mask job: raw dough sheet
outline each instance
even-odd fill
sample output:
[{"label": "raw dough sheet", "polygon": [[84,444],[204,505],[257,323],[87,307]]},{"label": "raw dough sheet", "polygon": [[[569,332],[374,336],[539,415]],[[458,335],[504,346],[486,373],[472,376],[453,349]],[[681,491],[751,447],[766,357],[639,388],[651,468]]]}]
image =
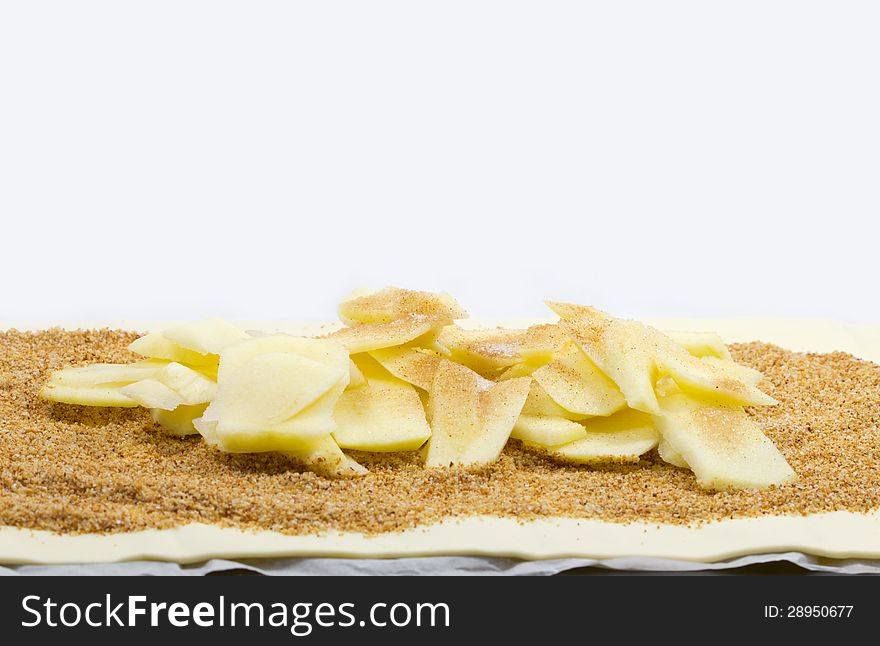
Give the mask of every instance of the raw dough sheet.
[{"label": "raw dough sheet", "polygon": [[[267,564],[266,572],[305,574],[343,572],[370,573],[369,563],[383,563],[371,570],[381,573],[548,573],[585,565],[640,569],[679,569],[730,567],[770,560],[788,560],[809,568],[839,571],[877,571],[880,557],[880,510],[865,515],[843,511],[825,514],[733,519],[689,527],[677,525],[619,524],[587,519],[552,518],[523,522],[512,519],[479,517],[451,520],[402,532],[371,536],[354,533],[334,533],[316,536],[292,536],[269,532],[252,532],[195,524],[173,529],[109,535],[64,535],[0,526],[0,564],[93,564],[128,561],[116,566],[145,574],[154,564],[159,573],[204,573],[231,566],[261,570],[259,563]],[[817,319],[756,319],[666,320],[647,321],[661,329],[716,331],[728,342],[762,341],[776,344],[790,350],[817,352],[843,351],[880,364],[880,327],[860,326]],[[105,327],[140,330],[162,329],[166,323],[123,322],[67,322],[62,327]],[[281,330],[300,334],[313,332],[318,327],[249,321],[246,329]],[[461,324],[482,328],[501,324],[512,327],[539,322],[469,320]],[[47,325],[4,324],[0,328],[41,329]],[[99,573],[110,566],[94,566],[81,573]],[[258,557],[263,561],[220,561],[211,559],[248,559]],[[200,564],[187,568],[158,562]],[[33,573],[46,573],[45,569],[32,569]],[[393,562],[366,559],[398,559]]]}]

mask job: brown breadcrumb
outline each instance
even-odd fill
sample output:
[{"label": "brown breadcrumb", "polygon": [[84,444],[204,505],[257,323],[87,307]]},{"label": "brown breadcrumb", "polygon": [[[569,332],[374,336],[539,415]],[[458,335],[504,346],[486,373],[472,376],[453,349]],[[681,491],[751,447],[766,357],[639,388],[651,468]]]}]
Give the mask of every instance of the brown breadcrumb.
[{"label": "brown breadcrumb", "polygon": [[491,514],[526,519],[553,516],[586,517],[622,522],[637,521],[688,523],[738,516],[802,514],[835,510],[866,511],[880,507],[880,366],[842,354],[798,354],[758,342],[731,347],[735,359],[766,373],[762,388],[782,403],[751,411],[800,476],[796,483],[760,491],[707,492],[699,489],[691,472],[664,464],[654,452],[635,465],[611,465],[601,468],[561,466],[511,440],[498,463],[477,471],[454,469],[425,470],[416,454],[352,454],[373,473],[358,479],[329,481],[275,454],[227,455],[207,447],[198,436],[179,438],[163,435],[144,410],[89,408],[44,402],[35,395],[51,369],[100,361],[120,362],[136,359],[124,348],[137,335],[119,331],[65,331],[58,329],[38,333],[0,332],[0,524],[70,533],[115,532],[172,527],[195,521],[297,534],[330,529],[375,532],[398,530],[453,516]]}]

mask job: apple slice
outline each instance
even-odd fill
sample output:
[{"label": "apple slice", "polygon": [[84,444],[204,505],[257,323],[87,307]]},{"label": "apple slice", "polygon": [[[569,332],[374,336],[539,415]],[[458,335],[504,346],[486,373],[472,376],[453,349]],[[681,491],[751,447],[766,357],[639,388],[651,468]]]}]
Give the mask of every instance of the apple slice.
[{"label": "apple slice", "polygon": [[242,341],[227,349],[222,355],[218,372],[218,380],[233,372],[246,362],[261,355],[269,353],[291,353],[341,371],[352,372],[348,352],[339,344],[329,340],[280,334],[272,334]]},{"label": "apple slice", "polygon": [[534,371],[532,377],[557,404],[567,411],[581,415],[600,416],[607,416],[625,407],[627,402],[623,394],[614,382],[605,375],[575,343],[567,343],[558,352],[551,362]]},{"label": "apple slice", "polygon": [[150,413],[153,420],[163,428],[168,434],[178,436],[185,436],[194,434],[198,434],[198,430],[194,427],[193,421],[203,415],[208,404],[201,404],[199,405],[182,405],[171,411],[159,409],[150,409]]},{"label": "apple slice", "polygon": [[692,355],[700,358],[709,357],[731,361],[732,359],[729,350],[719,335],[711,332],[665,331],[663,333],[675,343],[679,345]]},{"label": "apple slice", "polygon": [[[332,367],[293,353],[269,352],[246,358],[253,348],[244,353],[239,346],[252,342],[248,341],[230,348],[234,360],[228,364],[221,362],[223,369],[217,395],[200,418],[195,420],[194,425],[208,443],[224,451],[236,452],[298,451],[308,446],[317,438],[328,435],[337,428],[332,413],[348,383],[350,368],[348,358]],[[321,367],[320,374],[326,376],[326,370],[335,371],[338,378],[328,389],[302,408],[298,408],[301,402],[312,397],[313,392],[294,403],[289,398],[291,393],[301,388],[314,388],[314,393],[320,390],[306,373],[298,368],[306,361]],[[248,400],[248,392],[258,392],[279,388],[280,394],[277,400],[279,408],[270,420],[264,416],[272,409],[256,407],[263,418],[257,420],[252,411],[237,409],[237,404],[242,397],[245,401],[245,409],[254,403]],[[289,375],[273,375],[258,367],[270,354],[295,358],[292,362],[281,362],[293,369]],[[226,386],[231,392],[229,402],[223,400]],[[282,343],[294,344],[288,341],[276,341],[268,344],[270,348]],[[297,411],[285,419],[275,421],[291,410]],[[318,346],[329,345],[331,350],[336,346],[318,340]],[[309,348],[315,357],[320,357],[314,346]],[[254,371],[253,361],[259,364]],[[250,379],[243,373],[251,372]],[[284,388],[290,389],[285,396]]]},{"label": "apple slice", "polygon": [[194,421],[194,425],[209,443],[223,450],[235,452],[297,450],[313,438],[328,434],[335,429],[332,413],[337,401],[348,383],[351,372],[351,363],[345,349],[331,341],[284,335],[268,335],[242,341],[231,346],[221,354],[217,393],[202,417]]},{"label": "apple slice", "polygon": [[224,452],[235,453],[290,451],[298,451],[308,447],[318,438],[329,437],[335,426],[330,416],[322,425],[317,419],[298,424],[294,423],[295,418],[283,424],[256,431],[249,428],[241,429],[209,417],[210,411],[196,420],[192,423],[208,444]]},{"label": "apple slice", "polygon": [[725,375],[733,379],[742,381],[753,386],[757,386],[763,378],[763,374],[759,371],[748,366],[736,363],[734,361],[721,359],[711,356],[705,356],[700,359],[705,363],[713,366],[718,373]]},{"label": "apple slice", "polygon": [[666,440],[661,437],[657,447],[659,456],[666,462],[677,467],[689,469],[689,466],[682,456],[673,449]]},{"label": "apple slice", "polygon": [[381,375],[372,370],[366,371],[369,376],[367,384],[355,389],[346,390],[337,403],[333,416],[337,426],[333,434],[338,445],[342,448],[376,452],[417,450],[430,437],[431,431],[425,417],[425,411],[418,394],[413,386],[387,373]]},{"label": "apple slice", "polygon": [[339,400],[347,387],[347,375],[345,379],[341,379],[315,401],[290,418],[273,427],[278,431],[284,432],[292,436],[300,435],[309,436],[332,433],[337,427],[333,414]]},{"label": "apple slice", "polygon": [[365,323],[350,327],[346,327],[322,337],[340,344],[353,354],[409,344],[415,345],[417,340],[421,338],[425,346],[432,346],[435,338],[433,333],[448,323],[446,319],[413,314],[400,319],[385,323]]},{"label": "apple slice", "polygon": [[591,464],[609,462],[638,462],[641,455],[657,446],[659,436],[649,415],[632,409],[626,409],[607,417],[595,417],[582,422],[586,433],[586,437],[564,445],[552,447],[547,450],[551,457],[560,462],[575,464]]},{"label": "apple slice", "polygon": [[340,304],[338,310],[340,319],[348,325],[389,323],[414,314],[443,319],[450,322],[455,319],[466,318],[467,313],[450,294],[408,290],[395,287],[388,287],[382,290],[357,296],[349,299]]},{"label": "apple slice", "polygon": [[502,371],[497,378],[498,381],[502,381],[515,378],[531,376],[536,370],[550,362],[542,360],[534,360],[532,361],[525,361],[521,363],[515,364]]},{"label": "apple slice", "polygon": [[362,372],[354,361],[350,359],[349,366],[349,388],[356,388],[366,384],[366,379]]},{"label": "apple slice", "polygon": [[165,337],[162,333],[154,332],[138,338],[128,346],[129,350],[147,358],[160,359],[177,362],[191,366],[216,365],[218,359],[217,355],[207,355],[189,350],[175,344]]},{"label": "apple slice", "polygon": [[370,356],[374,359],[393,375],[425,391],[430,390],[438,366],[443,359],[428,351],[407,347],[381,348],[370,352]]},{"label": "apple slice", "polygon": [[575,421],[583,419],[589,416],[570,412],[563,408],[554,400],[550,396],[538,382],[532,380],[530,384],[528,395],[522,411],[523,415],[534,417],[562,418]]},{"label": "apple slice", "polygon": [[662,413],[653,419],[668,446],[680,456],[696,475],[698,484],[705,489],[720,490],[733,488],[758,489],[794,481],[796,475],[772,441],[764,435],[757,423],[740,407],[720,406],[715,402],[702,401],[679,391],[661,397]]},{"label": "apple slice", "polygon": [[245,331],[230,323],[220,318],[213,318],[179,325],[165,330],[163,336],[177,346],[203,355],[220,354],[230,346],[250,337]]},{"label": "apple slice", "polygon": [[172,411],[185,402],[183,398],[171,388],[154,378],[148,378],[120,387],[119,392],[147,408],[151,408]]},{"label": "apple slice", "polygon": [[[227,452],[262,452],[277,451],[302,464],[315,473],[327,477],[354,477],[369,473],[365,468],[343,452],[329,433],[307,437],[294,438],[284,433],[267,432],[262,435],[264,445],[272,445],[276,447],[288,446],[282,449],[265,449],[249,440],[237,450],[234,446],[224,446],[217,432],[218,422],[201,417],[192,422],[208,443]],[[230,438],[234,441],[240,439],[254,440],[252,436],[241,436]]]},{"label": "apple slice", "polygon": [[547,447],[551,447],[568,443],[587,437],[586,428],[582,424],[560,417],[540,417],[521,414],[515,424],[511,433],[512,438],[521,440],[527,443]]},{"label": "apple slice", "polygon": [[138,402],[120,392],[120,388],[128,384],[125,383],[109,383],[98,386],[67,386],[49,382],[44,385],[39,394],[42,399],[60,403],[87,406],[114,407],[122,407],[131,408],[139,406]]},{"label": "apple slice", "polygon": [[504,369],[526,361],[545,363],[552,359],[554,353],[568,341],[567,335],[556,325],[547,324],[534,326],[524,329],[463,329],[454,325],[444,327],[438,338],[438,343],[449,349],[453,360],[469,367],[484,376],[494,375]]},{"label": "apple slice", "polygon": [[[492,385],[470,369],[444,359],[437,366],[432,384],[429,390],[428,409],[428,418],[432,432],[425,454],[425,463],[427,467],[448,466],[459,464],[467,464],[466,457],[471,444],[479,443],[480,437],[484,436],[480,410],[481,391],[488,390]],[[498,455],[489,457],[488,461],[494,460]],[[496,438],[492,438],[496,446],[499,442]]]},{"label": "apple slice", "polygon": [[486,463],[495,461],[501,453],[520,414],[528,394],[531,379],[523,378],[497,383],[480,393],[480,418],[484,434],[469,446],[465,454],[465,459],[472,464]]},{"label": "apple slice", "polygon": [[52,372],[48,381],[56,385],[74,387],[93,387],[108,383],[123,384],[135,382],[145,378],[153,377],[169,363],[161,360],[146,360],[128,364],[117,364],[101,363],[78,367],[66,368]]},{"label": "apple slice", "polygon": [[348,366],[346,362],[344,373],[337,367],[324,364],[291,352],[268,352],[246,360],[231,370],[221,362],[221,369],[216,396],[209,407],[209,417],[242,431],[248,430],[259,432],[272,427],[292,417],[320,397],[341,380],[344,374],[347,382]]},{"label": "apple slice", "polygon": [[654,414],[660,414],[653,386],[661,375],[668,374],[685,390],[701,396],[709,396],[721,403],[733,405],[775,405],[776,400],[762,392],[752,383],[753,379],[751,369],[744,369],[741,373],[707,357],[701,359],[690,354],[682,347],[656,330],[637,322],[614,319],[593,308],[567,304],[549,303],[550,307],[562,317],[560,325],[567,330],[578,344],[597,366],[619,386],[631,408]]},{"label": "apple slice", "polygon": [[284,452],[289,457],[303,464],[310,470],[322,476],[336,478],[356,477],[366,475],[369,471],[349,456],[345,454],[331,436],[327,435],[316,438],[303,448]]},{"label": "apple slice", "polygon": [[657,363],[661,372],[672,377],[681,389],[700,397],[708,397],[719,403],[733,406],[746,405],[772,405],[778,403],[775,399],[759,390],[754,384],[756,373],[747,367],[731,368],[733,363],[700,359],[690,355],[677,345],[658,338]]},{"label": "apple slice", "polygon": [[426,467],[487,464],[495,461],[500,454],[524,405],[529,389],[529,378],[515,379],[495,384],[483,378],[471,369],[448,360],[441,360],[437,367],[430,393],[428,410],[432,433],[425,455]]},{"label": "apple slice", "polygon": [[156,373],[155,379],[176,392],[182,400],[183,404],[190,406],[207,403],[215,397],[217,390],[217,383],[199,372],[176,362],[171,362]]},{"label": "apple slice", "polygon": [[189,367],[203,375],[212,381],[217,383],[219,368],[219,356],[216,363],[205,365],[190,365]]},{"label": "apple slice", "polygon": [[617,385],[631,408],[649,413],[659,413],[659,407],[654,390],[654,384],[658,376],[658,371],[655,358],[654,337],[650,330],[641,323],[614,319],[591,307],[561,303],[549,302],[548,306],[561,317],[560,325],[574,340],[599,369]]}]

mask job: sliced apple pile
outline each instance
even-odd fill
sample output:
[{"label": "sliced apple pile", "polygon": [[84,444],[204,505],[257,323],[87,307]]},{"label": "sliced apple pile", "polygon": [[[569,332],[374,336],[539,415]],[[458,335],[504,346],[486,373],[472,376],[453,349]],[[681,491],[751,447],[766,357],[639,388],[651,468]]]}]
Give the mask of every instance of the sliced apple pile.
[{"label": "sliced apple pile", "polygon": [[639,322],[616,319],[594,308],[562,303],[547,303],[561,321],[518,329],[468,329],[455,323],[468,314],[450,295],[393,288],[355,295],[338,306],[342,327],[319,338],[245,331],[218,318],[182,325],[138,338],[129,348],[145,359],[129,364],[97,364],[52,372],[40,395],[46,399],[69,404],[149,408],[152,419],[170,435],[201,435],[207,443],[223,452],[274,452],[284,454],[318,474],[330,477],[360,476],[367,470],[344,451],[381,452],[420,451],[426,468],[483,466],[496,461],[511,437],[561,463],[579,465],[637,461],[654,448],[665,462],[694,471],[698,485],[708,489],[757,488],[793,481],[795,473],[744,407],[776,403],[758,388],[761,373],[734,362],[722,340],[716,334],[700,332],[660,332]]},{"label": "sliced apple pile", "polygon": [[94,406],[117,407],[137,407],[139,403],[119,391],[121,388],[140,380],[152,378],[166,365],[171,362],[158,360],[147,360],[130,364],[96,364],[80,367],[66,368],[52,373],[40,393],[44,399],[64,403]]},{"label": "sliced apple pile", "polygon": [[701,486],[708,489],[759,488],[793,481],[797,476],[781,454],[742,407],[776,404],[775,400],[757,388],[761,373],[732,362],[726,348],[710,335],[677,335],[691,350],[653,328],[637,322],[615,319],[593,308],[561,303],[549,303],[550,308],[561,317],[560,326],[567,331],[579,346],[619,387],[630,409],[648,414],[656,430],[655,441],[660,457],[673,465],[691,468]]},{"label": "sliced apple pile", "polygon": [[210,319],[174,327],[160,333],[151,333],[137,339],[129,346],[130,350],[147,358],[131,364],[97,364],[54,371],[40,393],[47,400],[79,405],[125,407],[143,406],[151,410],[154,420],[174,435],[194,434],[196,430],[183,414],[172,415],[166,414],[179,409],[198,410],[214,398],[217,389],[216,382],[220,350],[249,336],[230,323],[219,319]]}]

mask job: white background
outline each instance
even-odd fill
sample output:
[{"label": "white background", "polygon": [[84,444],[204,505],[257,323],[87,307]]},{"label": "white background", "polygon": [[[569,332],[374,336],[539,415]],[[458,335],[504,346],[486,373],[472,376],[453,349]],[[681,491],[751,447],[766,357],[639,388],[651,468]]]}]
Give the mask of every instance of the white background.
[{"label": "white background", "polygon": [[393,285],[452,291],[473,314],[492,317],[542,315],[542,298],[575,300],[630,316],[789,315],[880,323],[877,249],[880,194],[880,4],[873,2],[655,2],[415,2],[43,1],[0,3],[0,319],[13,320],[228,317],[308,320],[333,318],[335,302],[355,287]]}]

